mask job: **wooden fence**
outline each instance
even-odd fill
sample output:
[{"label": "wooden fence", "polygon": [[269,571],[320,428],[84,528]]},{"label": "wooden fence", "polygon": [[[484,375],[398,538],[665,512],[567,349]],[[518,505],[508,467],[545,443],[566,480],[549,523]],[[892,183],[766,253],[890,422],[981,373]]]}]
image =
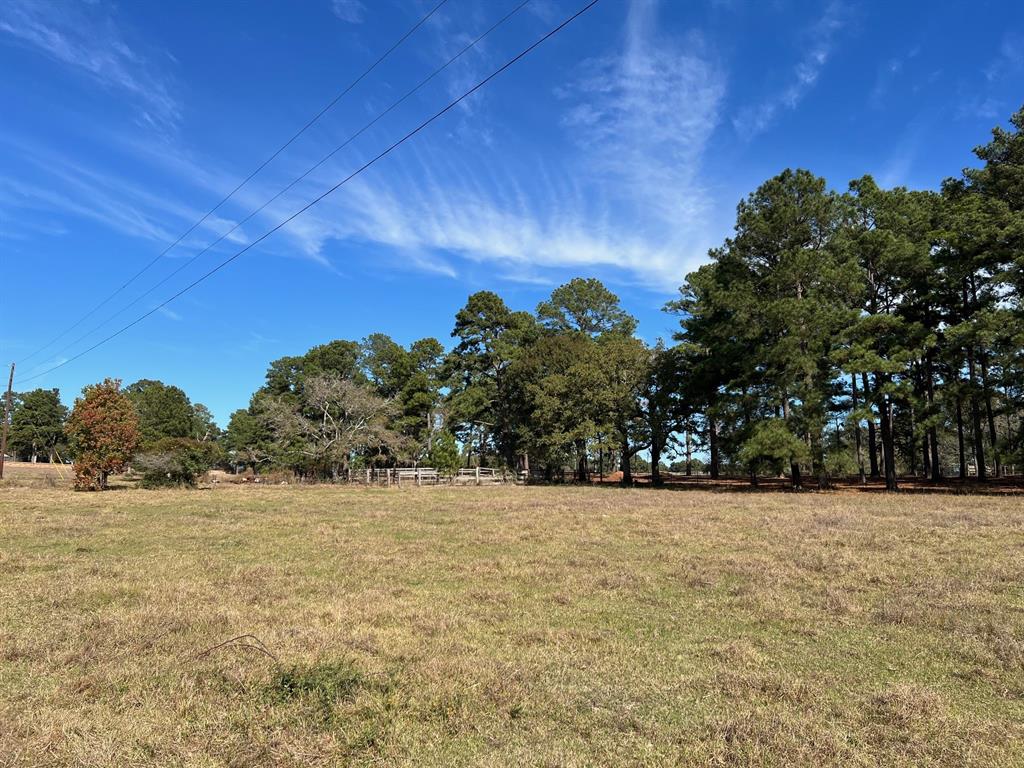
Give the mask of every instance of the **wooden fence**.
[{"label": "wooden fence", "polygon": [[502,471],[491,468],[485,468],[477,467],[475,468],[466,468],[460,469],[452,479],[453,483],[464,485],[468,484],[483,485],[501,484],[507,482],[513,476],[507,475]]},{"label": "wooden fence", "polygon": [[440,485],[444,484],[459,485],[491,485],[507,483],[513,480],[513,476],[492,468],[468,468],[460,469],[454,474],[448,474],[431,467],[410,467],[406,468],[369,468],[362,471],[351,471],[348,480],[353,483],[391,487]]}]

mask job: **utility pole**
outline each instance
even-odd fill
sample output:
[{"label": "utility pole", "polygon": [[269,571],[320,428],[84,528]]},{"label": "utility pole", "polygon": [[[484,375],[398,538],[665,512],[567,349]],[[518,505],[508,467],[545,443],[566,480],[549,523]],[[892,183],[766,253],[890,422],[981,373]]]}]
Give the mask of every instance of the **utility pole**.
[{"label": "utility pole", "polygon": [[8,386],[6,393],[2,426],[2,430],[0,430],[0,480],[3,480],[5,458],[7,447],[8,428],[12,399],[12,391],[15,363],[11,362]]}]

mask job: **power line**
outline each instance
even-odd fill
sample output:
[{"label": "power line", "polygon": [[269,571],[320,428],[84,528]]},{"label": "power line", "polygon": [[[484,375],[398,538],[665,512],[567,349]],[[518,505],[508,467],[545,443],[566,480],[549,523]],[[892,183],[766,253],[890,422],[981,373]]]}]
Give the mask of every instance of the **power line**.
[{"label": "power line", "polygon": [[41,377],[77,360],[124,333],[212,276],[327,197],[349,181],[359,175],[450,111],[463,101],[566,27],[597,4],[601,0],[591,0],[585,5],[530,45],[403,136],[385,149],[256,239],[171,296],[163,302],[80,353],[44,371],[22,380],[27,382]]},{"label": "power line", "polygon": [[371,73],[415,32],[435,14],[449,0],[440,0],[404,34],[356,78],[234,188],[175,240],[166,247],[141,269],[85,314],[57,336],[25,357],[19,362],[23,363],[51,346],[69,333],[94,314],[150,269],[164,256],[193,232],[305,132],[330,110],[346,95]]},{"label": "power line", "polygon": [[532,0],[521,0],[521,2],[402,96],[295,179],[265,202],[163,278],[116,312],[54,353],[58,357],[105,326],[180,273],[261,212],[343,149],[426,85],[462,56],[528,4]]}]

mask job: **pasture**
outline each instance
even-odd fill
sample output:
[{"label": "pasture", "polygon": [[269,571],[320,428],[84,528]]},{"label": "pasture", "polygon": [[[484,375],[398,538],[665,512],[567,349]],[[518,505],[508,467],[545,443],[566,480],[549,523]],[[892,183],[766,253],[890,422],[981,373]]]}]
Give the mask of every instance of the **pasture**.
[{"label": "pasture", "polygon": [[199,491],[76,493],[61,488],[0,486],[0,764],[23,766],[642,765],[1024,765],[1024,504],[1019,496],[755,493],[607,488],[429,488],[404,490],[235,486]]}]

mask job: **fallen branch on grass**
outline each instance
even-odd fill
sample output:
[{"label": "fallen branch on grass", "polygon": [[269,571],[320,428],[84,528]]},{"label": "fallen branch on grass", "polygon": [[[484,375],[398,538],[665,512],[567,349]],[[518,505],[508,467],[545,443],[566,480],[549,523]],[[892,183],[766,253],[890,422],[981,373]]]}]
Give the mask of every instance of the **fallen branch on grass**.
[{"label": "fallen branch on grass", "polygon": [[[229,646],[255,650],[265,655],[274,661],[275,663],[280,664],[279,660],[274,653],[269,650],[261,640],[254,635],[250,634],[243,634],[224,641],[204,650],[197,654],[194,658],[199,659],[204,657],[218,650]],[[244,640],[248,640],[255,641],[251,643],[240,642]]]}]

